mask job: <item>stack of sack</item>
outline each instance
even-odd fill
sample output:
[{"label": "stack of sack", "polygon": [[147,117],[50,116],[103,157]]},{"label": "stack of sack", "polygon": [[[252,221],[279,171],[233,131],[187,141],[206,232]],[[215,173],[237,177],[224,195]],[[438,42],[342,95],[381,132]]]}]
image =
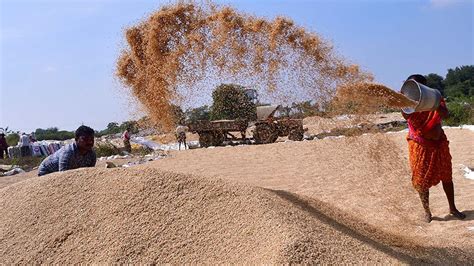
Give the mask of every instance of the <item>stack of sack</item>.
[{"label": "stack of sack", "polygon": [[[52,154],[63,146],[64,146],[64,143],[60,141],[38,141],[40,142],[35,142],[30,145],[31,156],[38,157],[44,156],[48,156]],[[12,146],[8,148],[8,156],[11,158],[20,158],[21,156],[21,151],[20,146]]]},{"label": "stack of sack", "polygon": [[58,150],[65,145],[61,142],[57,141],[42,141],[40,142],[36,142],[31,144],[31,146],[32,156],[37,157],[44,156],[48,156],[52,154]]}]

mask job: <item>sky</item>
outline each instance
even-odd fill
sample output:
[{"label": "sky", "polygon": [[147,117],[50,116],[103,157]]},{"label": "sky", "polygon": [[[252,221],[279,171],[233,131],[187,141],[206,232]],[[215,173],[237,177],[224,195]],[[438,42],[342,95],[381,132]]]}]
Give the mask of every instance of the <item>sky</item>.
[{"label": "sky", "polygon": [[[136,24],[170,1],[121,0],[0,0],[0,128],[8,127],[13,130],[31,132],[38,128],[56,127],[66,130],[74,130],[82,124],[90,126],[97,130],[104,129],[110,121],[121,122],[136,118],[122,87],[114,77],[116,59],[124,45],[124,29]],[[350,62],[358,64],[365,70],[374,74],[376,81],[398,91],[407,75],[415,73],[427,74],[436,73],[444,77],[448,69],[458,66],[474,64],[474,0],[278,0],[254,0],[226,1],[222,0],[215,3],[230,5],[242,12],[271,19],[277,16],[289,17],[296,23],[322,36],[333,44],[335,51]]]}]

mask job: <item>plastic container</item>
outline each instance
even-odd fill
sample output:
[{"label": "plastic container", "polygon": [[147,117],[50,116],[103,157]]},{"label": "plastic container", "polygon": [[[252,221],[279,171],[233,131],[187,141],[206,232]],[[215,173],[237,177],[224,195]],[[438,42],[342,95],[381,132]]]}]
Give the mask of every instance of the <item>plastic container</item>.
[{"label": "plastic container", "polygon": [[401,89],[401,93],[408,98],[418,103],[415,108],[407,107],[402,109],[404,113],[409,114],[416,112],[429,111],[437,109],[440,103],[441,99],[441,95],[439,91],[419,83],[412,79],[405,81]]}]

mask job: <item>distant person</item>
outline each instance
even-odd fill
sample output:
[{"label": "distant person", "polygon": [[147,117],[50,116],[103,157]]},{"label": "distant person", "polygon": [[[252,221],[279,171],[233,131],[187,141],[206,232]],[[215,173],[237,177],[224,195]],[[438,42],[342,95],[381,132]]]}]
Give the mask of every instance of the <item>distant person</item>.
[{"label": "distant person", "polygon": [[36,138],[35,133],[33,132],[29,135],[30,143],[33,143],[37,141]]},{"label": "distant person", "polygon": [[96,163],[96,154],[93,150],[94,142],[94,131],[92,128],[85,126],[80,126],[75,132],[75,142],[67,145],[61,148],[57,151],[43,160],[39,167],[38,176],[40,176],[59,171],[63,171],[85,167],[94,167]]},{"label": "distant person", "polygon": [[[429,188],[436,185],[441,181],[449,204],[450,214],[460,219],[464,219],[465,215],[456,209],[454,198],[454,186],[452,180],[452,166],[451,157],[449,149],[449,142],[442,128],[441,123],[442,119],[448,117],[448,110],[443,98],[441,102],[436,110],[417,112],[410,114],[402,113],[403,117],[407,120],[409,131],[407,138],[409,151],[409,159],[412,172],[412,183],[414,187],[418,192],[425,212],[425,220],[429,223],[432,219],[432,215],[429,206]],[[407,80],[412,79],[421,84],[426,85],[427,81],[424,76],[416,74],[409,76]]]},{"label": "distant person", "polygon": [[[9,146],[6,140],[5,135],[3,132],[1,133],[0,134],[0,159],[8,158],[8,148]],[[5,157],[4,155],[5,152]]]},{"label": "distant person", "polygon": [[20,137],[20,139],[19,143],[20,147],[21,157],[31,156],[30,143],[30,139],[29,137],[24,131]]},{"label": "distant person", "polygon": [[123,132],[122,137],[122,138],[124,146],[126,152],[131,153],[131,149],[130,138],[131,140],[130,129],[128,128]]},{"label": "distant person", "polygon": [[178,125],[176,129],[176,136],[178,143],[178,149],[180,150],[182,144],[184,145],[184,149],[186,149],[188,148],[186,142],[186,132],[190,129],[186,126],[180,125]]}]

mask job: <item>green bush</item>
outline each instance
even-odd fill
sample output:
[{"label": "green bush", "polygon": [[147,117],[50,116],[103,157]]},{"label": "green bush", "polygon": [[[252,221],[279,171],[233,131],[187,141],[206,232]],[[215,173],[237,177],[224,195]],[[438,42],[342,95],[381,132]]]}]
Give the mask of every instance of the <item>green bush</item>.
[{"label": "green bush", "polygon": [[121,133],[125,131],[126,129],[130,129],[129,133],[134,134],[138,133],[139,131],[139,126],[137,121],[131,120],[129,121],[125,121],[121,124],[120,125],[116,122],[112,122],[108,123],[107,128],[103,130],[99,131],[96,131],[95,135],[96,137],[100,137],[106,135]]},{"label": "green bush", "polygon": [[229,119],[230,120],[235,119],[252,120],[256,120],[256,107],[255,103],[253,103],[251,98],[245,93],[245,89],[243,86],[232,84],[221,84],[213,91],[212,96],[213,100],[213,104],[211,108],[210,116],[211,120]]},{"label": "green bush", "polygon": [[8,134],[6,137],[7,144],[10,146],[16,146],[18,143],[20,139],[20,138],[19,134],[15,133],[10,133],[12,134]]},{"label": "green bush", "polygon": [[452,126],[458,126],[464,124],[474,124],[474,97],[467,98],[463,97],[463,98],[450,99],[447,103],[447,107],[449,111],[449,117],[444,121],[445,125]]},{"label": "green bush", "polygon": [[296,103],[292,103],[291,108],[290,106],[284,107],[280,109],[284,115],[284,116],[288,116],[294,118],[299,118],[301,119],[306,117],[315,116],[320,116],[323,114],[322,113],[319,109],[319,104],[317,103],[313,103],[310,101],[304,101],[302,102]]},{"label": "green bush", "polygon": [[23,169],[23,170],[28,171],[33,170],[33,168],[38,167],[46,156],[38,157],[26,156],[28,157],[10,158],[3,159],[1,164],[10,165],[16,165]]},{"label": "green bush", "polygon": [[446,96],[454,98],[455,97],[474,97],[474,65],[463,65],[465,66],[460,66],[453,69],[448,69],[448,74],[447,72],[446,77],[442,82],[444,83]]},{"label": "green bush", "polygon": [[185,112],[185,114],[187,122],[195,122],[199,120],[210,120],[210,111],[208,106],[206,105],[202,106],[197,108],[189,109]]},{"label": "green bush", "polygon": [[95,147],[94,147],[97,157],[106,157],[119,154],[121,153],[120,149],[111,143],[107,142],[102,142],[100,143],[96,143]]},{"label": "green bush", "polygon": [[52,127],[50,128],[45,129],[37,128],[35,132],[36,140],[40,141],[43,140],[66,140],[74,138],[75,136],[74,132],[67,131],[63,130],[59,131],[57,127]]}]

